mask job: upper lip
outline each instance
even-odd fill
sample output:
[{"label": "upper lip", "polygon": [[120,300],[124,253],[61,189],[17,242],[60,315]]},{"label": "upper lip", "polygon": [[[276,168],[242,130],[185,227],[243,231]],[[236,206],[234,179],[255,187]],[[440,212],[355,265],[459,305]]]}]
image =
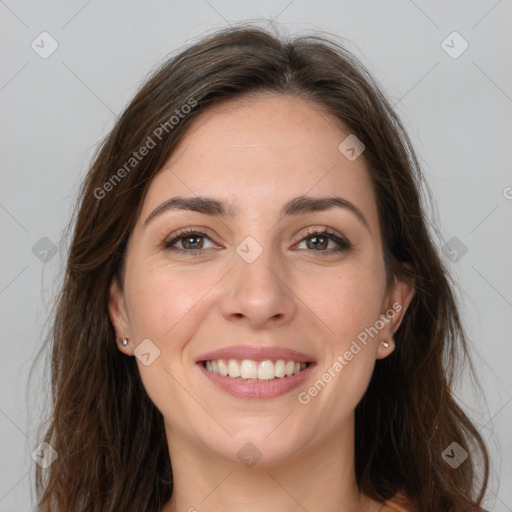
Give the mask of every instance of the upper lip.
[{"label": "upper lip", "polygon": [[240,360],[247,359],[255,361],[274,360],[282,359],[285,360],[291,360],[297,362],[316,362],[313,357],[307,355],[288,348],[280,347],[266,347],[246,345],[234,345],[236,346],[225,347],[209,352],[200,356],[196,359],[196,363],[221,359],[231,359]]}]

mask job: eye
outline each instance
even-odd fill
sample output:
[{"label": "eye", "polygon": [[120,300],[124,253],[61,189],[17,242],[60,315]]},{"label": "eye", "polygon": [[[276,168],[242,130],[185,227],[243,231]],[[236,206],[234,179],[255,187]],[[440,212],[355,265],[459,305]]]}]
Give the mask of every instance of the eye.
[{"label": "eye", "polygon": [[171,250],[191,254],[198,254],[211,247],[205,247],[205,240],[212,242],[205,232],[189,228],[178,231],[170,240],[166,240],[163,244],[163,248]]},{"label": "eye", "polygon": [[[316,252],[335,253],[344,251],[350,249],[352,246],[348,240],[341,236],[325,228],[321,230],[316,229],[308,230],[306,237],[302,239],[299,245],[305,243],[306,245],[306,250],[311,250]],[[332,246],[329,248],[329,243]]]},{"label": "eye", "polygon": [[[177,232],[168,240],[164,241],[162,245],[164,249],[189,255],[199,255],[207,249],[215,248],[215,245],[209,236],[203,231],[192,228],[185,228]],[[300,250],[304,250],[312,252],[332,254],[348,250],[353,246],[348,240],[326,228],[322,229],[312,229],[308,230],[305,237],[297,244]],[[205,248],[205,241],[209,241],[212,245]],[[306,247],[301,249],[300,245],[305,243]]]}]

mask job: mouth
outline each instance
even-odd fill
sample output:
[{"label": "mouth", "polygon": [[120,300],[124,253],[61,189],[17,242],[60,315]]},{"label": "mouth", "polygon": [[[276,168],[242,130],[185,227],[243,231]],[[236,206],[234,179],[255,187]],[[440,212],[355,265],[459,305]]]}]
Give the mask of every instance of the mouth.
[{"label": "mouth", "polygon": [[207,379],[221,390],[237,398],[250,399],[265,399],[274,398],[290,392],[304,381],[316,365],[316,361],[313,357],[289,349],[278,347],[270,347],[244,346],[240,345],[216,350],[200,357],[196,360],[196,364]]},{"label": "mouth", "polygon": [[271,360],[270,359],[259,361],[248,359],[239,360],[235,359],[218,359],[202,361],[201,364],[207,371],[220,376],[240,381],[253,382],[269,382],[278,379],[288,378],[298,374],[306,370],[312,363],[281,359]]}]

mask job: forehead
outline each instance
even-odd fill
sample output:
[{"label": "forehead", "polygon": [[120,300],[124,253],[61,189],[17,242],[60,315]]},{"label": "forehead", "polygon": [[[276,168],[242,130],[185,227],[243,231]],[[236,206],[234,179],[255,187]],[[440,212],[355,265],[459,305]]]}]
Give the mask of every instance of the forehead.
[{"label": "forehead", "polygon": [[327,113],[317,104],[307,100],[291,96],[263,94],[255,97],[227,101],[210,108],[195,119],[167,162],[151,183],[143,205],[142,216],[146,215],[154,208],[171,196],[189,197],[198,195],[218,198],[236,205],[239,211],[255,209],[279,207],[290,198],[302,195],[324,196],[329,195],[340,195],[360,206],[376,222],[375,201],[373,187],[363,157],[350,161],[339,149],[339,144],[351,134],[338,119]]}]

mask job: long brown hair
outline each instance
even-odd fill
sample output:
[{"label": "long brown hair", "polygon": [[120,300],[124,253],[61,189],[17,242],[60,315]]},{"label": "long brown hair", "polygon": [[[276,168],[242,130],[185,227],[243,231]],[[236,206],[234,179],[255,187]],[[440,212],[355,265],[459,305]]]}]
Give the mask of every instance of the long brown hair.
[{"label": "long brown hair", "polygon": [[[390,103],[366,69],[341,44],[323,36],[313,35],[290,39],[253,26],[244,25],[215,32],[165,62],[146,81],[102,143],[83,184],[73,222],[73,232],[66,269],[48,342],[51,349],[52,407],[44,438],[59,455],[47,470],[36,466],[36,483],[39,511],[134,511],[159,510],[172,494],[172,474],[162,417],[144,390],[135,360],[119,352],[108,313],[108,288],[115,277],[122,279],[122,265],[128,239],[150,183],[181,140],[191,121],[215,103],[244,95],[270,92],[307,98],[338,119],[365,144],[364,158],[376,191],[388,275],[415,283],[416,293],[395,338],[397,348],[391,356],[377,362],[369,387],[356,410],[356,475],[359,488],[373,499],[387,500],[399,490],[415,500],[417,512],[458,510],[456,503],[481,503],[488,479],[488,455],[481,435],[455,401],[451,389],[455,370],[468,353],[452,285],[428,230],[420,192],[426,187],[411,142]],[[472,455],[456,469],[447,464],[441,455],[454,441]]]}]

